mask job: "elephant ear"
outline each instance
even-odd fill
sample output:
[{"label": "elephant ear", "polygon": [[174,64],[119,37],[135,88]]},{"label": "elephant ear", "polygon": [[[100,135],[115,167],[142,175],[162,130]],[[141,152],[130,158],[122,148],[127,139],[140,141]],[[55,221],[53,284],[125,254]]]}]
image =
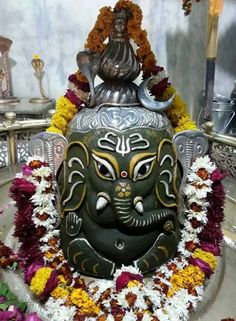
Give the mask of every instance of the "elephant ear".
[{"label": "elephant ear", "polygon": [[177,157],[175,149],[171,140],[163,139],[158,147],[158,154],[157,158],[158,164],[157,175],[156,191],[156,195],[161,204],[165,207],[176,207],[178,202],[178,192],[180,185],[180,173],[179,171]]},{"label": "elephant ear", "polygon": [[62,212],[74,211],[80,208],[85,196],[86,188],[85,181],[85,177],[87,169],[89,162],[89,156],[85,145],[80,142],[74,142],[69,144],[67,150],[64,162],[58,172],[58,181],[60,196],[61,206]]}]

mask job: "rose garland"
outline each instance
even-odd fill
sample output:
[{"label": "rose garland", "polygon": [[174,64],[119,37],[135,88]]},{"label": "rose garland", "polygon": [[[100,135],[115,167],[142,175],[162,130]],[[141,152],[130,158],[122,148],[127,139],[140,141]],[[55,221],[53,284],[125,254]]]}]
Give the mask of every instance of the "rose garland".
[{"label": "rose garland", "polygon": [[[147,34],[146,30],[141,29],[142,17],[142,12],[139,6],[128,0],[119,0],[115,6],[115,10],[120,10],[124,9],[128,10],[131,14],[127,27],[128,36],[135,42],[138,48],[136,52],[138,60],[142,64],[143,78],[154,76],[150,90],[155,97],[160,100],[167,100],[174,92],[176,95],[172,107],[167,113],[170,119],[175,132],[191,129],[196,129],[196,125],[191,119],[187,111],[187,106],[168,81],[163,68],[156,66],[156,59],[154,53],[152,52],[150,43],[147,38]],[[89,86],[87,80],[78,69],[77,73],[69,76],[69,88],[64,97],[59,98],[56,105],[56,113],[52,116],[51,126],[46,130],[50,132],[55,132],[65,135],[69,122],[82,107],[87,100],[89,90]],[[89,34],[84,47],[96,52],[102,53],[106,46],[104,42],[110,33],[112,25],[112,11],[110,7],[105,7],[101,9],[94,27]]]},{"label": "rose garland", "polygon": [[172,321],[187,320],[190,312],[202,298],[205,279],[211,275],[216,267],[217,261],[216,256],[220,255],[220,243],[222,239],[221,227],[225,194],[221,182],[223,176],[207,156],[196,159],[187,177],[187,185],[184,193],[186,198],[186,218],[179,243],[177,256],[156,270],[151,281],[145,281],[139,270],[133,267],[123,267],[115,272],[113,281],[103,280],[94,281],[87,284],[84,279],[72,270],[64,257],[60,248],[58,224],[58,216],[54,206],[55,192],[55,185],[52,173],[48,165],[41,158],[29,159],[27,163],[22,169],[22,173],[17,175],[11,188],[11,193],[16,203],[18,210],[15,220],[15,233],[21,244],[18,254],[19,260],[24,270],[25,281],[36,296],[45,302],[43,316],[42,311],[38,311],[42,318],[49,318],[53,321],[81,320],[118,321],[142,320],[147,321]]}]

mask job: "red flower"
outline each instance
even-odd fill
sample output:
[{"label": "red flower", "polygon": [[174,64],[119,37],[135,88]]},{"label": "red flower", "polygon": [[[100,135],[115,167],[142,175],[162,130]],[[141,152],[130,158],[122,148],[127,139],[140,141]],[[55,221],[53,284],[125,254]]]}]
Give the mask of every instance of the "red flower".
[{"label": "red flower", "polygon": [[196,219],[194,218],[190,220],[192,227],[195,229],[201,225],[201,223]]},{"label": "red flower", "polygon": [[89,92],[90,89],[89,86],[88,82],[83,82],[78,80],[75,74],[73,74],[69,76],[68,79],[71,82],[75,85],[77,86],[77,88],[85,92]]},{"label": "red flower", "polygon": [[31,204],[28,204],[28,206],[23,208],[20,208],[17,213],[15,219],[15,227],[14,236],[19,238],[20,243],[21,242],[27,242],[27,240],[35,235],[36,232],[34,224],[32,220],[32,218],[33,208]]},{"label": "red flower", "polygon": [[191,203],[190,207],[193,211],[197,212],[201,212],[202,210],[202,205],[200,205],[195,202]]},{"label": "red flower", "polygon": [[135,274],[128,272],[122,272],[120,276],[116,279],[116,290],[119,291],[126,287],[130,281],[138,280],[141,284],[143,276],[139,274]]},{"label": "red flower", "polygon": [[29,199],[35,192],[36,187],[35,186],[34,184],[28,181],[23,178],[15,178],[10,189],[11,196],[16,202],[20,200],[20,198],[25,198],[29,200]]},{"label": "red flower", "polygon": [[12,266],[15,263],[17,263],[17,258],[16,254],[12,251],[12,249],[7,246],[1,241],[0,242],[0,266],[3,267],[3,268]]},{"label": "red flower", "polygon": [[159,66],[154,66],[152,70],[149,72],[144,72],[143,74],[143,78],[145,79],[151,76],[152,75],[156,75],[160,72],[164,70],[164,68]]},{"label": "red flower", "polygon": [[223,172],[218,169],[217,169],[213,171],[210,176],[210,179],[214,181],[219,181],[225,178],[226,174],[226,173]]},{"label": "red flower", "polygon": [[151,94],[157,97],[159,97],[163,96],[164,93],[167,88],[170,85],[168,81],[168,77],[167,77],[165,78],[164,78],[159,82],[151,88]]},{"label": "red flower", "polygon": [[28,241],[29,242],[24,242],[21,246],[18,252],[18,257],[20,260],[21,265],[23,268],[27,268],[29,266],[33,263],[36,262],[43,265],[43,256],[41,251],[40,250],[39,243],[36,237],[35,238],[31,237]]},{"label": "red flower", "polygon": [[199,170],[198,168],[197,174],[201,179],[206,180],[209,178],[209,174],[207,170],[204,168],[200,168]]},{"label": "red flower", "polygon": [[[151,88],[151,94],[157,97],[162,97],[164,93],[164,92],[170,84],[168,81],[168,77],[166,77],[162,79],[158,83]],[[159,66],[154,66],[152,70],[148,72],[144,72],[143,75],[143,79],[145,79],[152,76],[157,75],[164,70],[164,68]]]},{"label": "red flower", "polygon": [[37,169],[44,165],[45,166],[46,166],[48,165],[44,162],[39,161],[41,160],[32,160],[29,164],[29,166],[33,169]]},{"label": "red flower", "polygon": [[68,89],[65,95],[65,97],[69,100],[70,100],[71,103],[77,106],[77,108],[81,106],[83,103],[83,102],[72,90]]},{"label": "red flower", "polygon": [[193,250],[195,250],[197,246],[194,242],[195,241],[190,241],[185,243],[187,244],[185,246],[188,251],[193,252],[195,251]]}]

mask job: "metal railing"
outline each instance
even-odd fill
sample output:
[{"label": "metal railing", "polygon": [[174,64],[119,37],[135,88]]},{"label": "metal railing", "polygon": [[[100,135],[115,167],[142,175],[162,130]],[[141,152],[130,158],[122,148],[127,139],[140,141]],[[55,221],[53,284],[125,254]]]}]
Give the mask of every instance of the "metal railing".
[{"label": "metal railing", "polygon": [[12,112],[5,113],[5,118],[0,123],[0,168],[23,162],[27,160],[29,154],[28,149],[28,144],[32,136],[33,136],[39,132],[44,131],[50,124],[50,117],[54,112],[50,111],[48,118],[44,119],[34,119],[20,120],[16,120],[16,114]]},{"label": "metal railing", "polygon": [[207,129],[205,133],[210,142],[210,154],[212,158],[216,164],[219,168],[225,171],[227,171],[228,175],[232,177],[236,177],[236,137],[229,136],[215,133],[210,130],[211,131],[208,130]]}]

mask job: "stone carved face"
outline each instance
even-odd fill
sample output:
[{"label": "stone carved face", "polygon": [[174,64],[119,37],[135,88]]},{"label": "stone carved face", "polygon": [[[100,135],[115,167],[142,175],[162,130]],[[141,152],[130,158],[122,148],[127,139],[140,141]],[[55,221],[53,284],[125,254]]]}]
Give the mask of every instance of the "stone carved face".
[{"label": "stone carved face", "polygon": [[[59,173],[59,186],[61,197],[61,204],[64,215],[62,221],[61,234],[63,250],[70,261],[80,272],[99,277],[108,277],[112,274],[115,267],[124,264],[136,264],[143,273],[153,270],[175,254],[178,240],[178,226],[176,216],[180,176],[175,152],[170,136],[166,130],[157,130],[145,128],[137,128],[132,130],[118,131],[111,129],[96,129],[83,133],[72,133],[69,138],[69,143],[64,164]],[[110,266],[106,268],[106,262],[110,262]]]}]

